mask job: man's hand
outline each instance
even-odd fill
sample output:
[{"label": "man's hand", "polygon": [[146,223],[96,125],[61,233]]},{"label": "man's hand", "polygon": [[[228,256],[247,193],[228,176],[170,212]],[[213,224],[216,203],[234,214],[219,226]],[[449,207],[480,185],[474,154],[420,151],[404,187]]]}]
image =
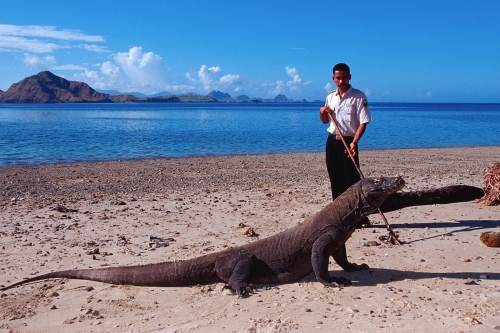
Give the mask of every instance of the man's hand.
[{"label": "man's hand", "polygon": [[320,108],[320,120],[325,124],[329,122],[330,120],[330,116],[331,116],[333,112],[332,108],[331,110],[328,106],[324,106]]},{"label": "man's hand", "polygon": [[[357,142],[352,142],[350,145],[350,152],[353,157],[357,154],[358,150],[358,147]],[[348,154],[346,150],[346,152],[349,156],[349,152]]]}]

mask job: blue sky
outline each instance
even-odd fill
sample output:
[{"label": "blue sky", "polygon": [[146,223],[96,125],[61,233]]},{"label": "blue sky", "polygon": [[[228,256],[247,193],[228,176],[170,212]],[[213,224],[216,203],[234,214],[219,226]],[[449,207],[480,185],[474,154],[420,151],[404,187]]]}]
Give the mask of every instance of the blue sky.
[{"label": "blue sky", "polygon": [[0,21],[0,90],[7,90],[10,85],[45,69],[71,80],[85,81],[94,88],[149,94],[164,91],[179,94],[189,92],[205,94],[213,90],[227,92],[233,96],[244,94],[254,97],[273,97],[280,93],[294,99],[323,100],[329,90],[334,89],[331,70],[335,63],[344,62],[351,66],[352,85],[366,93],[372,102],[500,102],[500,0],[486,0],[475,2],[459,0],[385,1],[333,1],[259,0],[245,1],[157,0],[129,1],[123,0],[49,1],[5,0],[1,2]]}]

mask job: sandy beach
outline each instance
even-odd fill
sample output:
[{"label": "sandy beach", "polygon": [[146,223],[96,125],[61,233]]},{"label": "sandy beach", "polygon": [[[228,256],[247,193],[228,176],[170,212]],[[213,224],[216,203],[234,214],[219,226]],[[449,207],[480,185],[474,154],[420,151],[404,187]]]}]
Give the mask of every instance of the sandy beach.
[{"label": "sandy beach", "polygon": [[[379,215],[371,215],[372,227],[356,231],[346,245],[350,261],[370,265],[369,270],[352,273],[344,272],[331,260],[330,273],[353,280],[352,287],[328,288],[317,282],[313,274],[294,283],[277,285],[258,285],[254,294],[241,299],[220,284],[168,288],[122,286],[79,280],[49,280],[26,285],[0,293],[0,332],[343,332],[500,332],[500,248],[490,248],[479,242],[481,232],[500,231],[500,207],[466,203],[412,207],[385,214],[404,246],[390,245],[379,239],[387,233]],[[186,259],[264,238],[291,227],[317,212],[332,201],[323,153],[297,153],[100,162],[0,168],[0,284],[5,286],[31,276],[58,270],[143,264]],[[500,160],[500,147],[455,148],[361,151],[361,168],[366,176],[402,176],[407,184],[405,192],[461,184],[482,187],[483,170]],[[243,226],[252,228],[258,236],[245,235]]]}]

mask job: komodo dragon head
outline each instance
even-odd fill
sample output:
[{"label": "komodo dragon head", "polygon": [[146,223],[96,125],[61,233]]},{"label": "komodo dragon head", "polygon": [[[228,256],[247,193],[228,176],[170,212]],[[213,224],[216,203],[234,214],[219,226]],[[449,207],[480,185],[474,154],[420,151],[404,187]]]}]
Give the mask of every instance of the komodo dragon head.
[{"label": "komodo dragon head", "polygon": [[367,207],[362,207],[368,210],[367,213],[372,213],[376,211],[380,206],[391,194],[395,193],[401,189],[405,186],[405,181],[400,177],[376,177],[372,178],[367,178],[360,181],[361,191],[368,205]]}]

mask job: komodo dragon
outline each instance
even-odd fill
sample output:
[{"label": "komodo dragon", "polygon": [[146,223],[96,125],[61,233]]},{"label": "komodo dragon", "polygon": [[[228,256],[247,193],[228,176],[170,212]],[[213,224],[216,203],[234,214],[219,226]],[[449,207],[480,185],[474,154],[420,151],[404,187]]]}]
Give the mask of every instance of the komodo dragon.
[{"label": "komodo dragon", "polygon": [[[270,237],[248,244],[187,260],[133,266],[92,269],[58,271],[30,278],[0,289],[2,291],[31,282],[52,278],[82,279],[114,284],[124,284],[140,286],[185,286],[223,281],[241,296],[251,291],[254,283],[265,284],[288,283],[304,277],[314,272],[317,280],[327,286],[350,285],[351,281],[345,278],[331,276],[328,271],[330,255],[345,271],[354,271],[370,268],[365,264],[360,265],[348,262],[345,244],[356,228],[358,221],[377,210],[391,194],[400,195],[395,193],[405,186],[404,180],[400,177],[365,178],[354,185],[318,213],[296,226]],[[406,201],[404,206],[412,205]]]}]

